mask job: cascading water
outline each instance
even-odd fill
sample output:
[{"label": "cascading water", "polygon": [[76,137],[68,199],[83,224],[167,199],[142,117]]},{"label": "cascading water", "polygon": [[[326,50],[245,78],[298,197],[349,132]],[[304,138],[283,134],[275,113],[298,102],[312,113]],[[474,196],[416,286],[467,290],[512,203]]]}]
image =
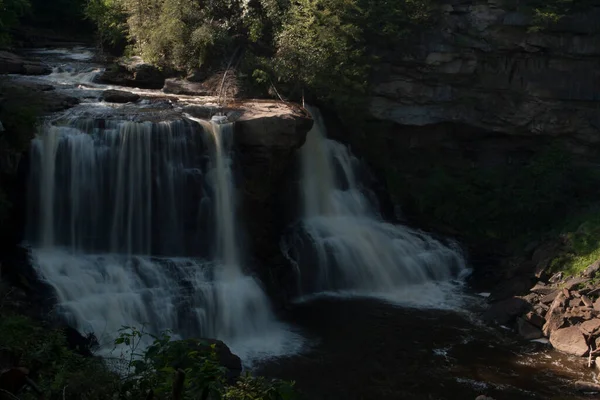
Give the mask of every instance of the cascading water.
[{"label": "cascading water", "polygon": [[[302,178],[303,214],[298,228],[284,238],[282,245],[283,251],[298,266],[302,293],[306,294],[332,291],[379,296],[398,301],[419,303],[423,287],[418,285],[450,281],[466,270],[463,259],[459,252],[422,233],[403,226],[386,223],[379,216],[373,203],[365,193],[356,175],[361,162],[352,155],[347,147],[326,137],[324,124],[318,110],[310,109],[314,124],[301,151],[302,163]],[[439,301],[428,292],[428,299],[433,303]]]},{"label": "cascading water", "polygon": [[123,325],[145,325],[152,333],[170,329],[178,337],[212,337],[222,339],[246,361],[265,355],[275,355],[297,350],[298,339],[275,321],[267,298],[256,280],[242,272],[236,239],[233,184],[229,149],[232,139],[232,125],[204,122],[200,125],[184,120],[155,123],[76,118],[60,126],[46,125],[33,142],[31,153],[30,197],[28,234],[37,273],[56,290],[58,309],[81,332],[94,332],[107,346]]}]

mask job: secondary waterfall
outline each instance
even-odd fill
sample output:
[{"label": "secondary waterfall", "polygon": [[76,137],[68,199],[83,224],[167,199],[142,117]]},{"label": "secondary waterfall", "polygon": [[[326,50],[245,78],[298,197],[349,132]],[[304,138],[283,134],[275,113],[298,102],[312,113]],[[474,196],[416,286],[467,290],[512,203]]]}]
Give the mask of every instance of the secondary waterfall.
[{"label": "secondary waterfall", "polygon": [[37,271],[56,291],[58,309],[80,332],[94,332],[103,344],[108,345],[123,325],[145,325],[146,329],[156,333],[169,328],[177,337],[212,337],[222,339],[243,358],[282,354],[299,344],[294,336],[275,320],[267,298],[258,282],[242,271],[235,220],[235,197],[230,150],[233,139],[233,124],[203,121],[178,120],[158,123],[76,118],[57,125],[46,125],[32,143],[28,237]]},{"label": "secondary waterfall", "polygon": [[422,284],[450,281],[467,269],[460,253],[423,233],[403,226],[384,222],[379,215],[375,205],[362,186],[357,174],[361,164],[343,144],[326,138],[326,130],[319,111],[311,107],[314,124],[301,151],[302,165],[302,175],[301,179],[303,212],[299,226],[282,241],[282,248],[290,260],[297,265],[300,276],[302,293],[307,294],[331,291],[380,296],[388,298],[419,302],[419,292],[423,292]]}]

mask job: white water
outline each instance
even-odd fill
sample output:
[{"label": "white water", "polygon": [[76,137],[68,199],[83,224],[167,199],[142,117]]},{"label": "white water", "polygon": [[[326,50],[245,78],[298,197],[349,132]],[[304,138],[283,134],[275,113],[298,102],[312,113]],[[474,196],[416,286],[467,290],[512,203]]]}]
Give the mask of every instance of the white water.
[{"label": "white water", "polygon": [[302,344],[301,339],[275,320],[268,299],[255,279],[242,272],[235,227],[235,199],[229,154],[232,137],[232,124],[204,123],[200,126],[184,121],[153,123],[75,119],[63,126],[46,125],[33,142],[30,190],[29,232],[34,264],[38,272],[55,290],[59,310],[80,332],[95,332],[107,351],[122,325],[141,326],[154,333],[169,329],[178,337],[210,337],[222,339],[247,363],[256,358],[296,352]]},{"label": "white water", "polygon": [[326,138],[326,131],[318,110],[310,109],[315,122],[301,151],[302,161],[302,179],[303,215],[299,228],[293,236],[285,238],[282,248],[298,267],[304,294],[334,291],[359,295],[376,296],[405,304],[431,306],[445,303],[453,293],[453,285],[446,285],[466,270],[464,262],[460,253],[423,233],[403,226],[386,223],[379,216],[374,205],[361,186],[356,174],[361,164],[343,144]]}]

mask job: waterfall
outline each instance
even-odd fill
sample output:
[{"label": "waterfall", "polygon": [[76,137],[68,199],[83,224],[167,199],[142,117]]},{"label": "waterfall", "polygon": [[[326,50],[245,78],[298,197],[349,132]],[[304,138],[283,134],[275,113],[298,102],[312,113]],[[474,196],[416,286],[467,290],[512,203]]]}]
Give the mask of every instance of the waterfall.
[{"label": "waterfall", "polygon": [[[318,110],[310,108],[314,123],[301,150],[302,170],[301,182],[303,211],[301,220],[296,229],[282,240],[282,250],[299,269],[302,293],[337,292],[379,296],[400,301],[419,302],[419,293],[423,291],[423,285],[437,286],[436,282],[450,282],[466,270],[464,262],[460,252],[421,232],[399,225],[394,225],[383,221],[357,174],[361,167],[360,162],[345,145],[326,138],[325,126]],[[440,300],[431,298],[431,304]]]},{"label": "waterfall", "polygon": [[76,118],[61,125],[45,125],[32,143],[29,194],[28,240],[32,250],[33,263],[39,274],[56,292],[58,310],[78,331],[95,333],[107,350],[112,349],[111,343],[121,326],[143,326],[153,334],[168,329],[177,337],[208,337],[222,339],[247,362],[256,357],[288,353],[301,345],[300,339],[275,320],[268,299],[257,281],[242,270],[237,238],[231,152],[233,125],[227,123],[181,120],[155,123]]}]

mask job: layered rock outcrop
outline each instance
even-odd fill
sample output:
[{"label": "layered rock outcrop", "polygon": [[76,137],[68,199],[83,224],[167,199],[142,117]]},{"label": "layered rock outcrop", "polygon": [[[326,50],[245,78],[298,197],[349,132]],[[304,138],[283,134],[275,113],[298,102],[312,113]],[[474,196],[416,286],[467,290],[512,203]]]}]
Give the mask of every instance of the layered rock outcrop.
[{"label": "layered rock outcrop", "polygon": [[5,51],[0,51],[0,74],[13,74],[36,75],[46,75],[51,73],[52,69],[48,66],[40,62],[25,59],[15,54]]},{"label": "layered rock outcrop", "polygon": [[420,126],[448,123],[470,126],[483,131],[515,135],[567,135],[572,151],[583,152],[600,142],[600,116],[597,111],[600,98],[600,7],[592,8],[585,13],[571,15],[564,18],[550,30],[533,32],[530,14],[517,10],[515,5],[506,1],[460,1],[450,0],[441,6],[442,17],[436,27],[421,35],[420,40],[402,56],[388,55],[386,63],[380,66],[378,83],[373,88],[370,100],[370,112],[375,118],[401,125]]}]

